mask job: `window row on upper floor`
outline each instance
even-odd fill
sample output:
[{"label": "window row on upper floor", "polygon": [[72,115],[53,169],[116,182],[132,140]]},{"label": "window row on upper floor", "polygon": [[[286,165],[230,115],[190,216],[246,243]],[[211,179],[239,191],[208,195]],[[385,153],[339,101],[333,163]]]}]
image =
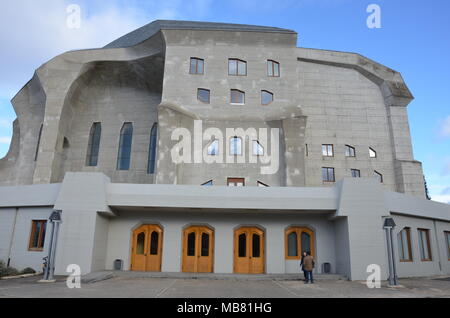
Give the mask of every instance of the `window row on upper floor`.
[{"label": "window row on upper floor", "polygon": [[[322,144],[322,156],[325,157],[334,157],[335,152],[334,149],[334,145],[332,144]],[[345,156],[348,157],[356,157],[356,148],[352,146],[349,145],[345,145]],[[377,158],[377,153],[372,147],[368,147],[368,152],[369,158]],[[308,145],[306,145],[306,154],[308,157]]]},{"label": "window row on upper floor", "polygon": [[[245,105],[245,92],[237,89],[230,89],[230,104],[235,105]],[[198,88],[197,93],[197,99],[203,103],[209,104],[211,99],[211,90],[204,88]],[[261,92],[261,105],[268,105],[274,101],[274,95],[271,91],[263,90]]]},{"label": "window row on upper floor", "polygon": [[[322,167],[322,181],[325,182],[336,182],[335,172],[335,168],[331,167]],[[361,170],[357,169],[350,169],[350,173],[351,177],[356,178],[361,178]],[[373,177],[374,177],[381,183],[383,183],[383,175],[379,172],[375,170],[373,172]]]},{"label": "window row on upper floor", "polygon": [[[228,75],[233,76],[247,76],[247,63],[245,60],[234,58],[230,58],[228,61]],[[205,60],[201,58],[195,57],[191,57],[190,62],[189,74],[202,75],[205,73]],[[276,61],[270,59],[266,61],[267,68],[266,72],[268,77],[280,77],[280,63]]]}]

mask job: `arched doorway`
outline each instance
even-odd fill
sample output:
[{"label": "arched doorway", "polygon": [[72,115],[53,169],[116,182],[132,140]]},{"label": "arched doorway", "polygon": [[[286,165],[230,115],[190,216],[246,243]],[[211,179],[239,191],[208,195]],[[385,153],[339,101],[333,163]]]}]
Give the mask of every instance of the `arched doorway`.
[{"label": "arched doorway", "polygon": [[162,247],[163,231],[159,225],[143,225],[133,231],[132,246],[131,271],[161,271]]},{"label": "arched doorway", "polygon": [[256,227],[242,227],[235,230],[234,235],[234,273],[251,274],[260,274],[265,272],[265,238],[264,231]]},{"label": "arched doorway", "polygon": [[184,272],[195,272],[204,273],[213,272],[214,236],[214,231],[206,226],[190,226],[183,231],[182,270]]}]

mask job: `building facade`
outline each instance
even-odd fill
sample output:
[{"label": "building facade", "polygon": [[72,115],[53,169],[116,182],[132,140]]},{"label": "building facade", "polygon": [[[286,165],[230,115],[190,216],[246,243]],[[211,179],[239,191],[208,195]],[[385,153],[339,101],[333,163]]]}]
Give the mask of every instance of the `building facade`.
[{"label": "building facade", "polygon": [[67,52],[45,63],[12,101],[17,114],[10,151],[0,162],[0,258],[17,267],[39,267],[47,250],[49,232],[45,223],[52,210],[62,210],[62,221],[57,244],[56,272],[63,275],[68,264],[80,264],[83,273],[113,268],[115,261],[120,260],[125,270],[179,272],[252,273],[298,273],[301,252],[310,251],[317,260],[316,273],[322,273],[327,268],[352,280],[367,279],[367,265],[379,264],[384,278],[387,274],[387,247],[383,224],[386,217],[395,219],[395,253],[400,277],[450,274],[450,206],[426,200],[421,162],[414,160],[406,108],[413,97],[399,73],[357,54],[297,47],[297,32],[285,29],[245,25],[175,21],[155,21],[99,49]]}]

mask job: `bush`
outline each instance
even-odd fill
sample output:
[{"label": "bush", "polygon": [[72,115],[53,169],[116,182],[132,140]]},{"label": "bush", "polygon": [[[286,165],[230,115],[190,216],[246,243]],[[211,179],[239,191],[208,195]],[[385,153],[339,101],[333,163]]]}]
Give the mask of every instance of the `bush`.
[{"label": "bush", "polygon": [[16,269],[12,267],[4,267],[0,269],[0,277],[10,276],[14,276],[19,275],[19,271]]},{"label": "bush", "polygon": [[32,268],[28,267],[26,268],[21,271],[21,274],[34,274],[37,272]]}]

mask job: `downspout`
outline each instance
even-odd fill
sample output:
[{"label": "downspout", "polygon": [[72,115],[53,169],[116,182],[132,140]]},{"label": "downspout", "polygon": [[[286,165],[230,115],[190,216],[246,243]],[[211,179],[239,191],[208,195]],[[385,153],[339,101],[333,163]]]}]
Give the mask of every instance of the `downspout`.
[{"label": "downspout", "polygon": [[10,266],[12,249],[16,226],[17,218],[19,209],[20,208],[16,207],[15,210],[13,226],[10,239],[8,251],[7,262],[6,266],[8,267]]},{"label": "downspout", "polygon": [[[436,220],[433,220],[433,223],[435,235],[437,250],[438,260],[439,270],[442,275],[442,265],[441,254],[441,250],[439,245],[438,230],[437,232]],[[431,242],[430,243],[431,245]]]}]

